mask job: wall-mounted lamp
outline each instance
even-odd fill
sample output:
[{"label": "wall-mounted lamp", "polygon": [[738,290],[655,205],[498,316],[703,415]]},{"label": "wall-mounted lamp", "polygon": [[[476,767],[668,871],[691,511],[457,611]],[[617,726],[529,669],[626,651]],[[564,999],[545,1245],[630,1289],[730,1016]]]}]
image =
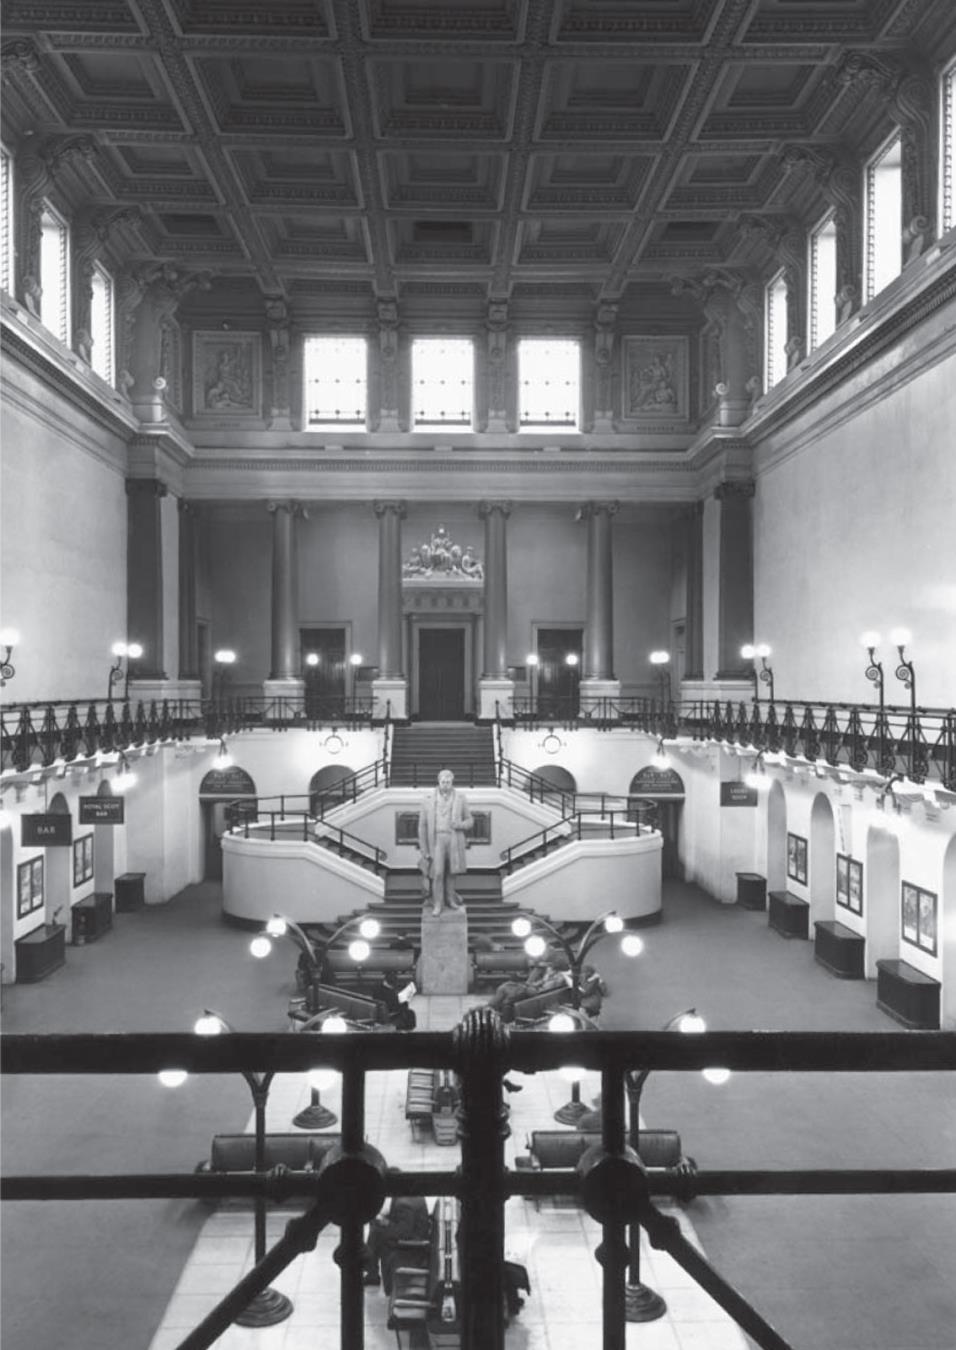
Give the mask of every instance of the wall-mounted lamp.
[{"label": "wall-mounted lamp", "polygon": [[224,648],[215,650],[213,657],[212,688],[212,698],[214,702],[221,701],[224,697],[229,668],[236,663],[237,656],[235,650]]},{"label": "wall-mounted lamp", "polygon": [[528,674],[529,693],[531,705],[531,710],[535,711],[536,701],[537,685],[540,662],[539,655],[534,651],[527,653],[525,659],[525,663]]},{"label": "wall-mounted lamp", "polygon": [[221,771],[232,767],[234,761],[229,751],[224,738],[220,738],[219,747],[214,766],[215,769]]},{"label": "wall-mounted lamp", "polygon": [[887,801],[891,804],[894,811],[899,814],[901,810],[901,804],[895,793],[895,785],[904,781],[904,775],[895,772],[883,785],[877,797],[877,808],[884,813],[888,810]]},{"label": "wall-mounted lamp", "polygon": [[546,735],[539,744],[542,749],[548,754],[553,755],[558,753],[563,747],[564,743],[553,727],[549,727]]},{"label": "wall-mounted lamp", "polygon": [[142,657],[143,653],[142,644],[117,641],[112,646],[111,650],[115,660],[109,671],[107,700],[113,700],[113,685],[122,679],[124,683],[123,702],[128,701],[131,670],[130,663]]},{"label": "wall-mounted lamp", "polygon": [[318,652],[310,651],[305,655],[304,662],[306,666],[313,669],[320,664],[320,656]]},{"label": "wall-mounted lamp", "polygon": [[132,771],[128,760],[124,752],[120,752],[116,768],[117,772],[112,787],[117,793],[122,793],[134,786],[137,780],[136,776]]},{"label": "wall-mounted lamp", "polygon": [[651,652],[649,656],[649,662],[657,668],[659,692],[659,697],[662,702],[666,703],[670,701],[671,691],[671,680],[669,667],[670,655],[668,650],[659,649]]},{"label": "wall-mounted lamp", "polygon": [[750,769],[744,777],[744,783],[749,787],[753,789],[758,789],[764,785],[766,781],[766,773],[764,752],[760,751],[757,755]]},{"label": "wall-mounted lamp", "polygon": [[663,738],[659,738],[656,750],[651,762],[657,768],[662,769],[666,769],[670,767],[670,762],[665,750]]},{"label": "wall-mounted lamp", "polygon": [[20,641],[20,635],[17,630],[10,628],[0,630],[0,645],[3,649],[3,654],[0,660],[0,687],[4,687],[8,681],[14,677],[16,672],[11,660],[13,651]]},{"label": "wall-mounted lamp", "polygon": [[917,714],[917,700],[914,661],[905,657],[905,647],[911,640],[911,633],[906,628],[896,628],[890,632],[890,640],[897,649],[898,659],[895,675],[910,692],[910,714],[905,735],[908,745],[908,777],[915,782],[923,782],[928,771],[928,758],[921,738]]},{"label": "wall-mounted lamp", "polygon": [[771,655],[771,649],[769,645],[762,643],[757,645],[747,644],[741,648],[741,656],[746,660],[754,662],[759,656],[761,664],[759,671],[755,664],[751,674],[754,687],[754,703],[759,701],[759,681],[766,683],[769,688],[769,702],[774,703],[774,681],[773,672],[766,659]]},{"label": "wall-mounted lamp", "polygon": [[580,658],[577,652],[567,652],[564,658],[564,663],[568,666],[573,668],[578,666],[580,662]]},{"label": "wall-mounted lamp", "polygon": [[881,635],[875,631],[868,631],[861,635],[861,642],[867,652],[867,665],[864,672],[866,678],[877,687],[878,699],[878,714],[873,733],[876,747],[876,769],[882,774],[889,775],[893,773],[894,765],[894,758],[889,748],[889,728],[885,713],[885,689],[883,664],[876,657],[876,650],[881,641]]}]

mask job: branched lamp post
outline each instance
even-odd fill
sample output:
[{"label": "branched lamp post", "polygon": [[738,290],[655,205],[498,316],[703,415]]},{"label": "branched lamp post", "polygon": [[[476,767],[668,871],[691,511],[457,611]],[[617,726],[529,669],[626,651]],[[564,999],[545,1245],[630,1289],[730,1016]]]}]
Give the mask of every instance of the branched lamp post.
[{"label": "branched lamp post", "polygon": [[[627,1320],[631,1322],[644,1322],[659,1319],[666,1311],[666,1304],[662,1296],[642,1282],[640,1263],[640,1225],[635,1223],[630,1226],[628,1241],[630,1257],[625,1294]],[[630,1071],[625,1077],[629,1111],[628,1126],[628,1143],[639,1155],[640,1133],[640,1104],[642,1091],[651,1070]],[[688,1034],[700,1033],[706,1030],[706,1024],[693,1007],[673,1016],[661,1029],[665,1031],[678,1030]],[[721,1069],[707,1069],[702,1072],[709,1082],[723,1083],[730,1073]]]},{"label": "branched lamp post", "polygon": [[767,659],[771,654],[771,649],[769,645],[762,643],[757,645],[747,644],[741,647],[741,655],[744,659],[755,663],[756,658],[760,658],[761,665],[760,669],[754,664],[751,671],[754,692],[753,697],[755,703],[759,701],[759,682],[765,682],[769,688],[769,703],[774,703],[774,681],[773,670],[768,664]]},{"label": "branched lamp post", "polygon": [[[607,935],[622,934],[619,950],[626,956],[635,957],[643,951],[644,942],[636,933],[624,933],[624,922],[615,911],[608,911],[592,921],[575,945],[551,924],[540,916],[519,916],[512,923],[511,928],[516,937],[523,938],[525,951],[532,958],[539,959],[544,955],[549,944],[545,937],[532,931],[537,927],[562,948],[567,962],[571,981],[569,992],[571,1008],[570,1027],[553,1019],[548,1028],[557,1031],[572,1029],[584,1020],[581,1011],[581,975],[585,958],[596,943]],[[572,1099],[555,1112],[554,1118],[561,1123],[574,1124],[589,1108],[580,1100],[580,1078],[572,1078]]]},{"label": "branched lamp post", "polygon": [[[250,952],[257,958],[263,959],[272,951],[272,938],[287,936],[295,942],[304,960],[308,989],[320,982],[328,951],[336,939],[353,926],[357,926],[360,936],[349,944],[349,955],[357,964],[366,960],[370,953],[369,941],[378,936],[380,929],[379,921],[366,915],[352,916],[319,944],[315,944],[297,923],[275,914],[267,923],[264,933],[257,935],[250,944]],[[325,1071],[315,1070],[308,1077],[311,1095],[309,1104],[295,1116],[292,1123],[299,1128],[315,1130],[329,1128],[337,1123],[337,1117],[321,1102],[320,1093],[334,1081],[334,1075],[330,1078]],[[347,1029],[342,1019],[331,1017],[317,1022],[320,1030],[340,1031]]]},{"label": "branched lamp post", "polygon": [[113,697],[113,686],[123,680],[123,703],[128,702],[131,670],[130,663],[142,657],[143,653],[142,644],[136,643],[115,642],[111,648],[115,660],[108,673],[108,686],[107,701],[111,701]]},{"label": "branched lamp post", "polygon": [[[269,1286],[255,1296],[236,1319],[238,1325],[253,1327],[271,1326],[285,1320],[293,1311],[292,1301],[279,1291]],[[266,1108],[269,1091],[274,1074],[242,1070],[242,1075],[252,1092],[255,1114],[255,1172],[261,1175],[266,1171],[265,1145],[266,1127]],[[266,1196],[260,1191],[255,1197],[254,1216],[254,1264],[259,1265],[266,1254]],[[215,1035],[234,1032],[234,1028],[219,1014],[207,1009],[197,1021],[194,1029],[197,1035]]]}]

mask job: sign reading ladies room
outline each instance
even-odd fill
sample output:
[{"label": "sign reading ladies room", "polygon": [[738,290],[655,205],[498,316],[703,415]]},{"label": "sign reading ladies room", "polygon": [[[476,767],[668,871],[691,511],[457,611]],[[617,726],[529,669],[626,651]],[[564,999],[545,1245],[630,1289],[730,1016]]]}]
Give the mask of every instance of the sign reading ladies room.
[{"label": "sign reading ladies room", "polygon": [[72,845],[72,817],[66,813],[46,813],[44,814],[26,814],[21,817],[21,845],[25,847],[63,847]]}]

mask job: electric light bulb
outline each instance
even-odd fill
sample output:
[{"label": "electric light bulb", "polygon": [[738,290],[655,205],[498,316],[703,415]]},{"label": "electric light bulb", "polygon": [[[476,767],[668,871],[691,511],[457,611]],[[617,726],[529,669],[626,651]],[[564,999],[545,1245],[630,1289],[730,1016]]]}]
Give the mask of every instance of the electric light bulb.
[{"label": "electric light bulb", "polygon": [[326,1018],[321,1025],[321,1031],[325,1034],[343,1034],[347,1032],[348,1028],[346,1020],[342,1017],[337,1015]]},{"label": "electric light bulb", "polygon": [[284,936],[287,931],[287,924],[285,919],[277,915],[273,915],[266,923],[265,930],[268,935],[277,937]]},{"label": "electric light bulb", "polygon": [[309,1087],[319,1092],[326,1090],[332,1087],[336,1080],[337,1075],[335,1071],[330,1069],[315,1069],[308,1072],[307,1077],[307,1082]]},{"label": "electric light bulb", "polygon": [[319,664],[319,655],[314,652],[309,652],[304,659],[307,666],[314,667]]},{"label": "electric light bulb", "polygon": [[20,635],[18,630],[11,628],[5,628],[0,631],[0,645],[11,648],[17,646],[20,642]]},{"label": "electric light bulb", "polygon": [[603,926],[606,932],[611,934],[621,932],[624,927],[624,921],[618,914],[610,914],[604,919]]},{"label": "electric light bulb", "polygon": [[271,952],[272,946],[270,939],[267,936],[261,935],[254,938],[250,943],[250,953],[258,959],[265,958]]},{"label": "electric light bulb", "polygon": [[180,1086],[185,1082],[188,1077],[187,1071],[179,1069],[169,1069],[159,1071],[157,1075],[160,1084],[168,1088],[175,1088]]},{"label": "electric light bulb", "polygon": [[895,646],[902,647],[908,645],[912,639],[911,631],[903,627],[896,627],[890,633],[890,640]]},{"label": "electric light bulb", "polygon": [[211,1036],[221,1034],[224,1029],[223,1025],[219,1017],[213,1014],[207,1013],[198,1018],[194,1026],[194,1033],[198,1035],[207,1036]]},{"label": "electric light bulb", "polygon": [[535,667],[539,665],[540,658],[537,653],[531,652],[526,655],[525,661],[528,666]]},{"label": "electric light bulb", "polygon": [[133,643],[128,645],[126,653],[127,657],[131,659],[139,659],[143,654],[144,649],[142,645],[138,643]]},{"label": "electric light bulb", "polygon": [[655,650],[650,653],[649,659],[652,664],[659,665],[668,663],[670,659],[670,653],[665,650]]},{"label": "electric light bulb", "polygon": [[766,658],[770,656],[772,651],[771,647],[765,643],[763,643],[756,646],[755,650],[756,654],[762,658]]},{"label": "electric light bulb", "polygon": [[752,660],[756,654],[756,649],[753,644],[744,644],[740,650],[740,655],[745,659]]},{"label": "electric light bulb", "polygon": [[119,657],[127,656],[127,644],[121,641],[117,641],[112,644],[111,651],[114,656]]},{"label": "electric light bulb", "polygon": [[706,1031],[706,1022],[702,1017],[695,1013],[689,1013],[682,1015],[677,1025],[677,1029],[681,1032],[687,1034],[698,1034]]},{"label": "electric light bulb", "polygon": [[539,935],[532,935],[527,938],[524,943],[524,949],[527,955],[535,959],[539,958],[544,955],[547,945],[544,938]]},{"label": "electric light bulb", "polygon": [[880,633],[874,630],[868,630],[861,635],[860,641],[863,646],[868,649],[874,649],[879,646],[881,639]]},{"label": "electric light bulb", "polygon": [[379,936],[380,930],[380,924],[377,919],[369,917],[362,920],[359,926],[359,932],[364,939],[373,939]]},{"label": "electric light bulb", "polygon": [[348,952],[351,959],[358,963],[364,962],[369,957],[371,950],[369,943],[362,939],[356,939],[351,942],[348,947]]},{"label": "electric light bulb", "polygon": [[550,1019],[548,1023],[548,1029],[553,1032],[562,1033],[573,1032],[575,1029],[575,1023],[573,1018],[567,1013],[555,1013]]},{"label": "electric light bulb", "polygon": [[532,924],[526,917],[519,917],[512,921],[511,927],[512,933],[519,938],[524,938],[530,935],[532,931]]},{"label": "electric light bulb", "polygon": [[707,1082],[719,1086],[725,1084],[729,1079],[732,1073],[729,1069],[721,1067],[710,1067],[702,1070],[702,1075]]},{"label": "electric light bulb", "polygon": [[560,1076],[566,1081],[571,1083],[580,1082],[585,1076],[586,1070],[578,1066],[562,1066],[559,1070]]},{"label": "electric light bulb", "polygon": [[635,957],[641,954],[644,949],[644,940],[637,934],[629,933],[622,939],[620,950],[626,956],[631,957]]}]

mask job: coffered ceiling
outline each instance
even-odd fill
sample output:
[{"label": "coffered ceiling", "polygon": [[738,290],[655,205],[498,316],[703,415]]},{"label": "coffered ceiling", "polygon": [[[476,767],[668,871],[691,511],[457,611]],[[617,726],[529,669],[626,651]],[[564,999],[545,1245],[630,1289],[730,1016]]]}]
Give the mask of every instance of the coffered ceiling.
[{"label": "coffered ceiling", "polygon": [[490,299],[588,309],[603,301],[637,307],[674,277],[717,265],[769,269],[768,234],[745,226],[753,215],[811,224],[826,206],[812,182],[785,171],[785,151],[794,144],[861,157],[891,131],[886,95],[873,70],[933,76],[956,47],[954,0],[646,0],[287,0],[245,4],[218,0],[6,0],[3,31],[5,142],[15,151],[75,143],[55,181],[63,206],[110,223],[109,246],[117,263],[170,263],[215,274],[221,296],[285,296],[301,307],[373,307],[376,298],[479,312]]}]

